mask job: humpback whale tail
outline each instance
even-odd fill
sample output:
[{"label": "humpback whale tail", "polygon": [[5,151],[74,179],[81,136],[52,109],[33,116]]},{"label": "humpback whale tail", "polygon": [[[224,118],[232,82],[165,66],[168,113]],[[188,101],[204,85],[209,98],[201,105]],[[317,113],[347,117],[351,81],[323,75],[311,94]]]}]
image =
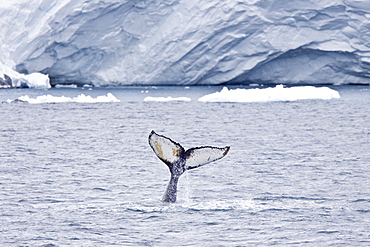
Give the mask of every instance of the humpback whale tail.
[{"label": "humpback whale tail", "polygon": [[152,131],[149,136],[148,140],[151,147],[160,160],[161,160],[168,166],[171,173],[171,177],[164,196],[163,199],[164,202],[176,202],[177,189],[177,185],[179,177],[187,170],[193,169],[204,165],[222,158],[227,154],[230,148],[229,146],[222,148],[207,146],[191,148],[185,151],[185,150],[180,144],[173,141],[169,138],[158,134]]}]

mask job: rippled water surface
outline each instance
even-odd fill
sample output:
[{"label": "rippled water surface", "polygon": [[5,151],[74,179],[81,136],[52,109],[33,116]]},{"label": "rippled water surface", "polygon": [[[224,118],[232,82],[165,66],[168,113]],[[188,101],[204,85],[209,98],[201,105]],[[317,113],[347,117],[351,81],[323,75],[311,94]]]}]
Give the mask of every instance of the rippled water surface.
[{"label": "rippled water surface", "polygon": [[[334,100],[308,100],[292,102],[260,103],[201,103],[196,99],[221,88],[171,88],[84,89],[20,90],[0,90],[0,102],[24,95],[35,96],[49,94],[73,97],[81,93],[95,97],[111,93],[122,101],[118,103],[100,103],[12,104],[4,103],[0,105],[0,220],[0,246],[273,246],[370,246],[370,92],[369,87],[336,87],[342,98]],[[152,129],[180,143],[186,148],[205,145],[222,146],[231,145],[231,151],[224,159],[190,171],[180,178],[177,204],[168,204],[160,202],[169,177],[168,168],[156,157],[148,145],[147,138]],[[191,97],[191,102],[143,102],[145,96]]]}]

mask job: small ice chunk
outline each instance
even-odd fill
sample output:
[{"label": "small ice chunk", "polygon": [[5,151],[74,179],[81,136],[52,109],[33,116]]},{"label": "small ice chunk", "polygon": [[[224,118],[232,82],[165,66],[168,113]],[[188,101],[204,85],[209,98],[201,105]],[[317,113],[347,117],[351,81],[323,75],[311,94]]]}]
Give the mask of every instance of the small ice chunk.
[{"label": "small ice chunk", "polygon": [[75,84],[57,84],[56,83],[55,88],[76,88],[79,87]]}]

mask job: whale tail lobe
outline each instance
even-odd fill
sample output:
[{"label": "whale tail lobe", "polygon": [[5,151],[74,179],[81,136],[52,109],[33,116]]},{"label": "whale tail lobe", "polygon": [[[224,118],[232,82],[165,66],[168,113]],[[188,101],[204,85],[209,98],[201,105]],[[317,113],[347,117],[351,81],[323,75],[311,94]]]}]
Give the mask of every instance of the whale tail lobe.
[{"label": "whale tail lobe", "polygon": [[156,134],[153,130],[149,136],[149,143],[154,152],[160,160],[161,160],[171,169],[174,163],[178,162],[184,155],[185,151],[183,147],[179,144],[164,136]]},{"label": "whale tail lobe", "polygon": [[207,146],[197,147],[189,149],[186,152],[180,144],[175,142],[169,138],[158,134],[152,131],[149,136],[149,143],[151,147],[160,160],[162,160],[170,169],[172,174],[171,168],[176,164],[184,163],[183,166],[184,171],[196,168],[217,160],[221,159],[228,153],[230,148],[229,146],[222,148]]},{"label": "whale tail lobe", "polygon": [[226,147],[222,148],[207,146],[192,148],[186,151],[180,144],[175,142],[169,138],[161,135],[159,135],[152,131],[149,136],[149,144],[158,158],[164,162],[169,168],[171,173],[171,177],[164,196],[163,199],[164,202],[176,202],[177,189],[177,185],[179,177],[187,170],[193,169],[204,165],[222,158],[229,152],[230,147]]}]

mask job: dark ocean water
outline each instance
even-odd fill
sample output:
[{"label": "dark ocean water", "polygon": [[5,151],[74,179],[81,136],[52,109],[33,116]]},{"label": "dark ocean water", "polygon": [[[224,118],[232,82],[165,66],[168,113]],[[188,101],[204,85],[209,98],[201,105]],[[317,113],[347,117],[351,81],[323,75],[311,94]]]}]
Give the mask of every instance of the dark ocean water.
[{"label": "dark ocean water", "polygon": [[[197,98],[220,89],[206,87],[192,88],[174,87],[152,88],[100,89],[0,90],[0,102],[27,94],[31,97],[48,94],[74,97],[81,93],[95,97],[111,93],[122,101],[117,103],[0,104],[0,246],[370,246],[370,87],[335,87],[341,94],[341,99],[266,103],[197,103]],[[160,202],[169,178],[168,168],[156,157],[148,145],[147,138],[152,129],[180,143],[186,148],[205,145],[220,146],[231,145],[231,151],[224,159],[190,171],[180,178],[177,204],[168,204]],[[143,97],[148,96],[189,96],[192,102],[143,102]]]}]

